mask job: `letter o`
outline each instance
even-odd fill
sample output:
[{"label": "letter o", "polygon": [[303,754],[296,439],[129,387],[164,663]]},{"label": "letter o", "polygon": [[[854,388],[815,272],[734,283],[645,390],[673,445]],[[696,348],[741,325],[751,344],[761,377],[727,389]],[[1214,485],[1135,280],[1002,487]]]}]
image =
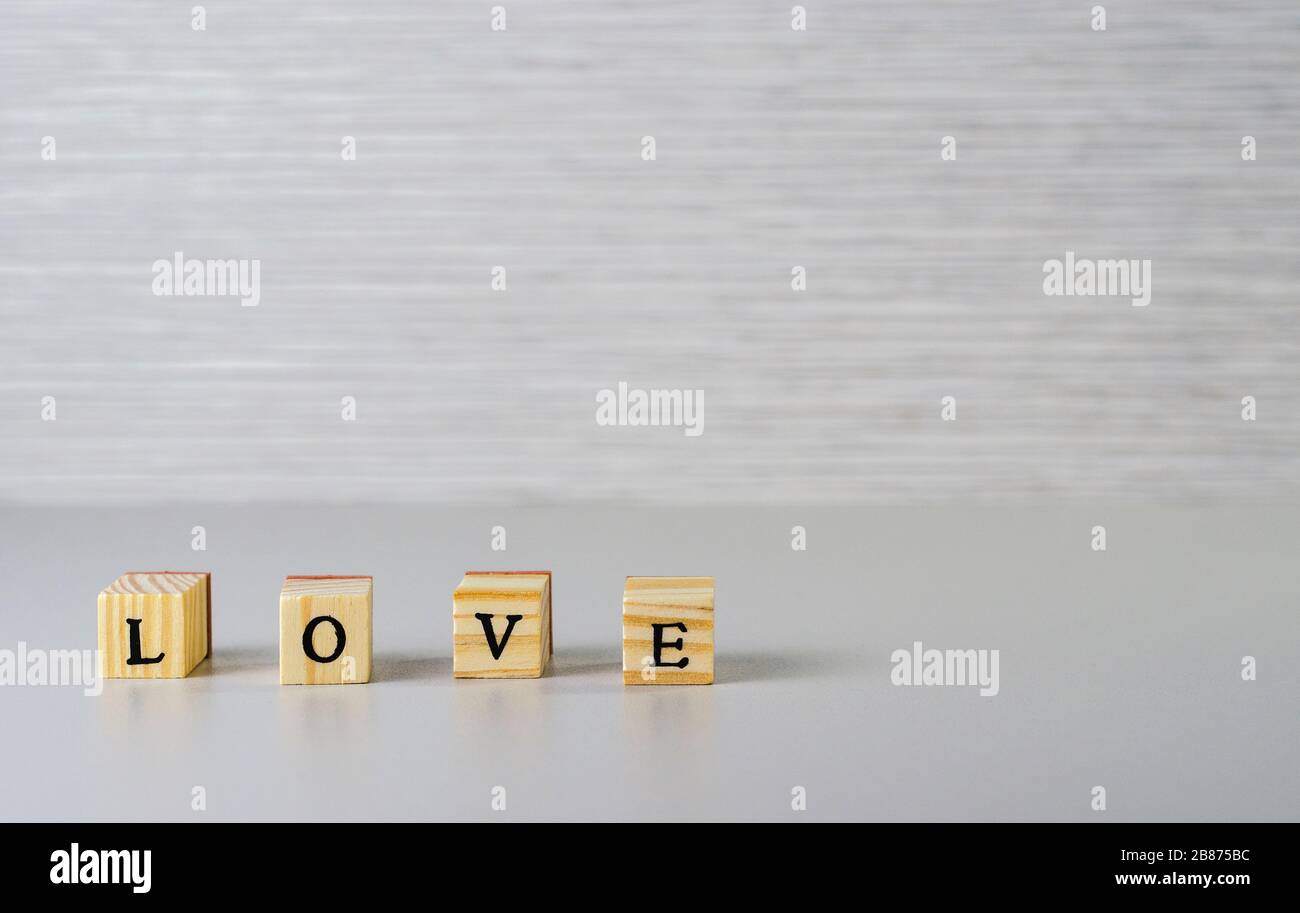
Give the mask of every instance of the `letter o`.
[{"label": "letter o", "polygon": [[[308,623],[304,631],[302,642],[304,653],[313,661],[324,664],[330,663],[342,655],[346,642],[346,635],[344,627],[337,619],[331,616],[316,616]],[[329,622],[334,628],[336,636],[336,648],[328,657],[322,657],[315,651],[313,643],[313,635],[316,628],[321,622]]]}]

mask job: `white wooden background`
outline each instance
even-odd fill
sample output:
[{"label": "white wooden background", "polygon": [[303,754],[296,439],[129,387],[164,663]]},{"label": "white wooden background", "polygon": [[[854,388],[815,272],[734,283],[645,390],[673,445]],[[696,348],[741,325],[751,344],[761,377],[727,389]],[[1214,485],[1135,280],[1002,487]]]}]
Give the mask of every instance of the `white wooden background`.
[{"label": "white wooden background", "polygon": [[[490,30],[490,2],[207,2],[207,31],[192,31],[188,2],[0,3],[0,498],[11,500],[229,499],[682,502],[867,502],[916,499],[1270,497],[1297,493],[1300,373],[1300,8],[1294,0],[1109,2],[1107,31],[1089,28],[1091,2],[808,2],[808,31],[790,30],[790,2],[507,1],[508,31]],[[1154,298],[1145,310],[1118,299],[1044,297],[1041,264],[1064,253],[1153,260]],[[595,426],[594,394],[623,380],[634,386],[705,389],[705,434]],[[150,264],[178,250],[194,257],[261,259],[262,302],[152,296]],[[958,422],[939,421],[943,395],[958,397]],[[1240,421],[1242,396],[1258,397],[1259,421]],[[791,266],[808,268],[808,291],[790,291]],[[940,162],[942,136],[957,137],[958,161]],[[358,422],[339,420],[344,395],[358,398]],[[341,136],[357,137],[358,161],[340,160]],[[489,270],[507,267],[508,291],[490,291]],[[1241,161],[1242,136],[1257,137],[1259,161]],[[641,136],[657,138],[657,162],[640,160]],[[57,422],[41,421],[41,397],[56,396]],[[41,137],[56,137],[57,161],[40,160]]]}]

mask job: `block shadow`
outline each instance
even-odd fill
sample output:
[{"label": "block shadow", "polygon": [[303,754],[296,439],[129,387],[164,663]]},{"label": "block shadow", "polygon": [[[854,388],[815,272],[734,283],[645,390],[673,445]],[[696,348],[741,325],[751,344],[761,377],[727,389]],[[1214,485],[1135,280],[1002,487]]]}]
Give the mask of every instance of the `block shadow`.
[{"label": "block shadow", "polygon": [[209,656],[198,665],[190,674],[189,678],[201,678],[219,675],[255,672],[267,672],[278,676],[279,662],[278,649],[273,647],[239,647],[223,648],[217,645]]},{"label": "block shadow", "polygon": [[452,662],[450,657],[421,655],[376,655],[373,659],[371,682],[452,679]]},{"label": "block shadow", "polygon": [[806,680],[846,675],[855,672],[866,672],[867,667],[861,656],[847,651],[819,650],[745,651],[737,652],[722,650],[715,655],[715,684],[769,681]]},{"label": "block shadow", "polygon": [[[862,656],[846,651],[822,650],[730,651],[723,649],[715,657],[715,684],[771,681],[808,680],[868,672],[868,665]],[[218,675],[255,673],[278,674],[278,650],[270,647],[218,647],[213,654],[196,667],[189,678],[201,679]],[[621,680],[622,658],[619,648],[578,647],[556,651],[543,677],[558,678],[573,676],[607,676]],[[450,657],[413,654],[381,654],[374,657],[371,682],[429,680],[452,680],[452,662]]]},{"label": "block shadow", "polygon": [[621,677],[622,663],[621,646],[610,648],[580,647],[557,650],[552,657],[544,677],[559,677],[583,675],[611,675]]},{"label": "block shadow", "polygon": [[[278,649],[271,647],[243,647],[223,648],[217,647],[211,655],[197,666],[189,677],[197,679],[225,675],[259,672],[278,677],[279,661]],[[451,678],[451,661],[449,657],[439,657],[424,655],[380,654],[373,657],[371,682]]]}]

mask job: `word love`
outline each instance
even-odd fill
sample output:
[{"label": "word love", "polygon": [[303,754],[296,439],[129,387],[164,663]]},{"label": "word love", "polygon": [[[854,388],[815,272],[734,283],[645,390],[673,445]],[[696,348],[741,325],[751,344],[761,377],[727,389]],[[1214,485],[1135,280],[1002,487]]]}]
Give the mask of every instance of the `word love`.
[{"label": "word love", "polygon": [[[98,596],[98,643],[104,678],[183,678],[212,653],[212,589],[210,572],[161,571],[124,573]],[[550,571],[467,572],[452,594],[453,677],[458,678],[536,678],[543,675],[554,652],[552,617],[552,575]],[[287,576],[281,588],[279,606],[279,684],[344,684],[369,682],[372,674],[373,577],[360,575]],[[627,577],[623,597],[623,684],[712,684],[714,679],[714,581],[712,577]]]}]

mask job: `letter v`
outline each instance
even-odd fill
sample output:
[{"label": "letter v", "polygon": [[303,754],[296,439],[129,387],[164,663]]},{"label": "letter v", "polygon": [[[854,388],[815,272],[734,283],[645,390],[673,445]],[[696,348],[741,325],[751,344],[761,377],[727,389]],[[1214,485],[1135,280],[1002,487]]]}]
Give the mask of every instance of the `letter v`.
[{"label": "letter v", "polygon": [[522,620],[523,615],[507,615],[507,626],[503,636],[498,644],[492,624],[493,615],[488,613],[476,613],[475,616],[482,624],[491,654],[494,660],[500,659],[515,625],[518,621]]}]

